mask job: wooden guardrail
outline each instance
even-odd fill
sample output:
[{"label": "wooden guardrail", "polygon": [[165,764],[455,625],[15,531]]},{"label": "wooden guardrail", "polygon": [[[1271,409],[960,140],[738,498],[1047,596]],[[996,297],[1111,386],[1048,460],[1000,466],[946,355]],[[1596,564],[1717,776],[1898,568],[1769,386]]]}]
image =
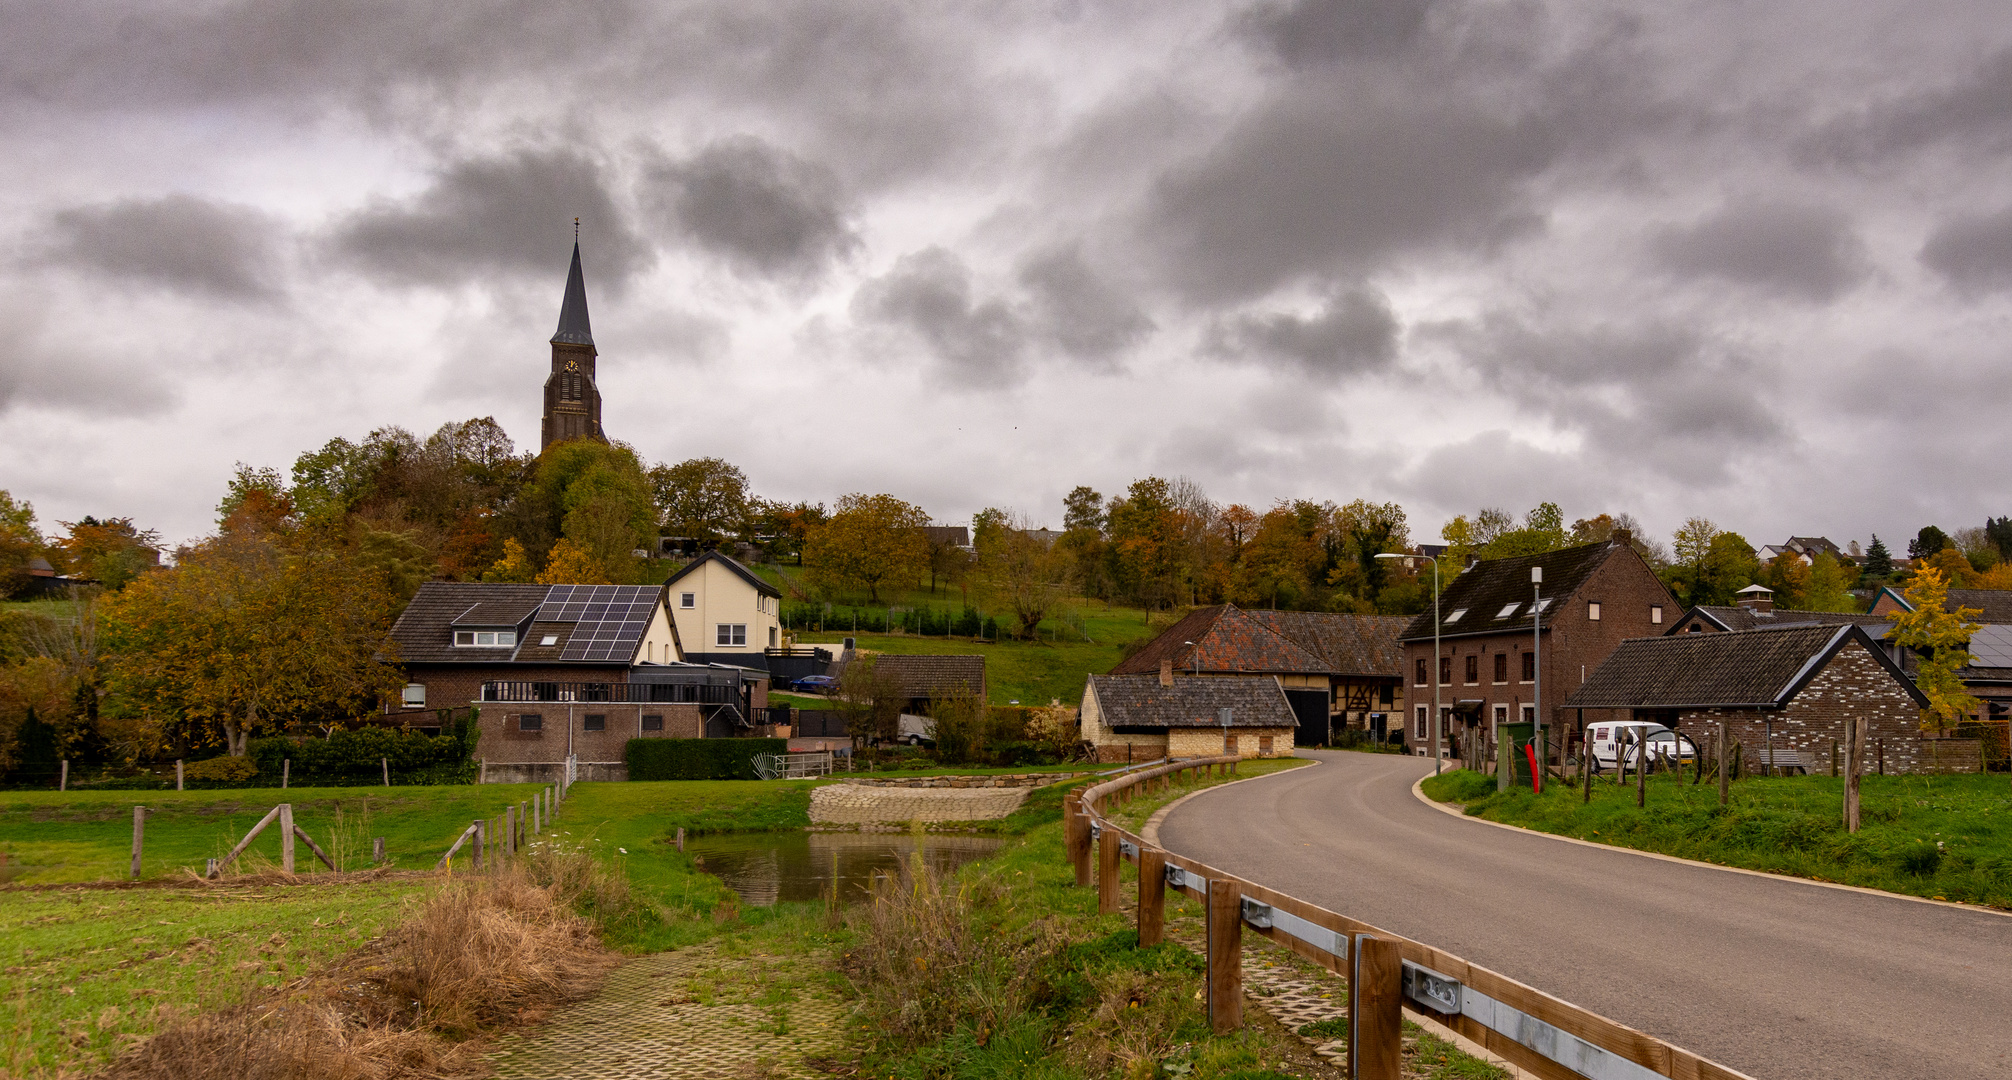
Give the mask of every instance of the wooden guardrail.
[{"label": "wooden guardrail", "polygon": [[1139,866],[1136,909],[1141,947],[1164,939],[1164,890],[1175,889],[1206,905],[1207,1003],[1213,1029],[1224,1034],[1241,1025],[1241,935],[1248,929],[1347,979],[1349,1027],[1349,1075],[1356,1080],[1399,1080],[1402,1009],[1429,1017],[1531,1073],[1552,1080],[1752,1080],[1734,1070],[1446,952],[1235,876],[1151,844],[1105,818],[1104,807],[1168,785],[1182,771],[1235,773],[1237,758],[1226,756],[1179,761],[1109,780],[1065,797],[1066,840],[1079,886],[1089,886],[1094,849],[1100,912],[1120,911],[1120,863],[1127,860]]}]

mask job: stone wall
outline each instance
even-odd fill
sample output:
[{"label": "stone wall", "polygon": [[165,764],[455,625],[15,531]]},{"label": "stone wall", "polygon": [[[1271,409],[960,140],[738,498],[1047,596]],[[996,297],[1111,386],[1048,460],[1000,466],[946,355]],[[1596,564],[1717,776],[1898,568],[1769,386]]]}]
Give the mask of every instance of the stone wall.
[{"label": "stone wall", "polygon": [[1771,712],[1715,709],[1687,711],[1680,715],[1679,729],[1701,744],[1711,745],[1719,725],[1724,724],[1731,739],[1742,745],[1748,763],[1757,763],[1772,730],[1772,745],[1777,749],[1811,753],[1818,769],[1828,771],[1833,742],[1842,743],[1845,719],[1855,717],[1868,724],[1866,773],[1872,773],[1883,746],[1887,774],[1926,772],[1930,765],[1921,736],[1919,706],[1884,665],[1856,641],[1849,641],[1783,710]]},{"label": "stone wall", "polygon": [[[1229,737],[1236,740],[1235,754],[1243,758],[1294,756],[1295,729],[1291,727],[1269,728],[1247,727],[1232,727]],[[1168,733],[1167,756],[1177,758],[1220,756],[1231,751],[1226,747],[1224,730],[1218,727],[1171,728]]]},{"label": "stone wall", "polygon": [[1088,771],[989,775],[919,777],[878,779],[864,778],[849,778],[847,782],[865,786],[896,788],[937,788],[952,789],[975,788],[1034,788],[1091,775]]}]

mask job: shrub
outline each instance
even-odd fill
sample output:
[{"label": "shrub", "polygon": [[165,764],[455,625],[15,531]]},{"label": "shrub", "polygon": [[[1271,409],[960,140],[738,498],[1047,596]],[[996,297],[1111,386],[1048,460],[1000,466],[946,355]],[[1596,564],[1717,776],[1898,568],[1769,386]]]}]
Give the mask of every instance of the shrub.
[{"label": "shrub", "polygon": [[1918,877],[1932,877],[1940,868],[1943,858],[1942,848],[1925,844],[1918,844],[1903,850],[1898,861],[1905,872]]},{"label": "shrub", "polygon": [[258,767],[250,758],[222,756],[189,763],[184,766],[184,774],[187,779],[206,781],[249,781],[259,773]]},{"label": "shrub", "polygon": [[379,777],[385,761],[393,774],[406,778],[425,773],[431,780],[441,773],[469,769],[477,732],[472,718],[458,719],[439,736],[430,736],[419,732],[376,727],[337,731],[324,739],[280,737],[252,740],[247,751],[265,777],[275,779],[282,773],[282,761],[291,760],[290,774],[295,780],[310,781],[327,779]]},{"label": "shrub", "polygon": [[756,754],[778,754],[787,752],[787,739],[736,738],[732,739],[631,739],[626,746],[624,756],[630,780],[751,780],[759,778],[754,769],[752,759]]}]

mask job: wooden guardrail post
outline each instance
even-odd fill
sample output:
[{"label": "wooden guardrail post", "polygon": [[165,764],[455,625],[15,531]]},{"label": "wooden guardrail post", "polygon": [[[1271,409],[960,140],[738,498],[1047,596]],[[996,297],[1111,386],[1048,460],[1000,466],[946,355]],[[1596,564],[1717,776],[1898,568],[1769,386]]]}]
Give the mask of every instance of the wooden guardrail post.
[{"label": "wooden guardrail post", "polygon": [[1164,936],[1164,911],[1166,876],[1165,852],[1158,848],[1142,845],[1139,852],[1137,919],[1139,948],[1149,948],[1161,943]]},{"label": "wooden guardrail post", "polygon": [[139,880],[141,876],[145,807],[136,805],[133,810],[133,831],[130,874],[131,880]]},{"label": "wooden guardrail post", "polygon": [[373,849],[372,856],[374,865],[383,865],[386,857],[386,844],[385,837],[373,837]]},{"label": "wooden guardrail post", "polygon": [[291,876],[295,871],[295,829],[291,804],[281,804],[279,822],[281,834],[282,866],[283,872]]},{"label": "wooden guardrail post", "polygon": [[1843,813],[1844,825],[1848,833],[1855,833],[1860,828],[1860,776],[1863,769],[1865,745],[1865,726],[1855,718],[1847,718],[1845,722],[1846,742],[1845,787],[1843,801]]},{"label": "wooden guardrail post", "polygon": [[1353,951],[1353,973],[1349,981],[1350,1046],[1348,1058],[1351,1080],[1400,1080],[1402,1072],[1401,988],[1402,966],[1398,942],[1369,935],[1356,935]]},{"label": "wooden guardrail post", "polygon": [[1210,878],[1207,883],[1207,1002],[1208,1012],[1213,1032],[1218,1035],[1228,1034],[1240,1028],[1242,1013],[1241,962],[1241,938],[1242,930],[1241,897],[1237,882],[1232,879]]},{"label": "wooden guardrail post", "polygon": [[1098,874],[1099,914],[1115,914],[1121,909],[1118,893],[1121,856],[1118,833],[1115,829],[1107,827],[1101,831],[1098,847]]},{"label": "wooden guardrail post", "polygon": [[1090,883],[1089,842],[1089,823],[1085,815],[1080,792],[1069,792],[1065,799],[1065,832],[1068,854],[1075,871],[1076,886],[1087,887]]},{"label": "wooden guardrail post", "polygon": [[185,790],[184,783],[184,763],[183,759],[177,759],[176,764],[176,790],[181,791]]}]

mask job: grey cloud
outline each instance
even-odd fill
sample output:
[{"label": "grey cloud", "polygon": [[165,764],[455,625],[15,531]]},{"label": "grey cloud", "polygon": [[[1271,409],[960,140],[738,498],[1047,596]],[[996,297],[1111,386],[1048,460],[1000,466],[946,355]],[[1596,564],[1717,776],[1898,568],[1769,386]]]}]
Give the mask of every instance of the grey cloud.
[{"label": "grey cloud", "polygon": [[32,297],[14,289],[0,306],[0,335],[11,347],[0,351],[0,416],[19,410],[40,409],[94,418],[130,417],[157,414],[174,404],[175,393],[162,381],[156,365],[137,361],[125,352],[112,353],[70,340],[57,343],[49,329],[49,317],[40,305],[47,297]]},{"label": "grey cloud", "polygon": [[1242,29],[1292,66],[1306,66],[1338,60],[1383,57],[1403,51],[1419,36],[1433,0],[1291,0],[1262,4],[1244,13],[1239,20]]},{"label": "grey cloud", "polygon": [[2012,285],[2012,207],[1993,215],[1955,218],[1944,222],[1929,237],[1920,252],[1921,261],[1957,285],[1969,290],[2001,289]]},{"label": "grey cloud", "polygon": [[1039,252],[1022,264],[1018,274],[1047,333],[1064,352],[1081,360],[1110,361],[1142,341],[1154,330],[1154,324],[1134,298],[1111,285],[1088,264],[1079,247],[1071,246]]},{"label": "grey cloud", "polygon": [[860,246],[840,186],[830,170],[755,138],[745,136],[717,141],[686,160],[666,164],[652,171],[650,200],[673,228],[745,272],[764,275],[813,276]]},{"label": "grey cloud", "polygon": [[1308,371],[1336,378],[1386,369],[1396,362],[1400,327],[1385,297],[1374,289],[1358,288],[1336,292],[1317,313],[1307,316],[1279,312],[1242,314],[1219,323],[1211,333],[1210,350],[1229,359],[1276,358],[1288,360]]},{"label": "grey cloud", "polygon": [[1733,203],[1688,226],[1666,230],[1652,241],[1651,250],[1663,269],[1683,276],[1716,278],[1811,302],[1830,302],[1862,281],[1870,271],[1865,249],[1846,213],[1830,208],[1769,202]]},{"label": "grey cloud", "polygon": [[43,260],[143,285],[232,299],[268,299],[280,292],[278,265],[279,226],[272,218],[253,208],[217,203],[183,193],[154,199],[128,199],[68,208],[54,213],[45,232]]},{"label": "grey cloud", "polygon": [[1904,161],[1921,148],[1946,143],[1968,154],[1997,154],[2012,146],[2012,70],[2012,49],[2001,49],[1982,60],[1955,81],[1931,89],[1911,90],[1856,110],[1852,115],[1823,127],[1802,141],[1800,152],[1805,160],[1885,168]]},{"label": "grey cloud", "polygon": [[868,281],[855,293],[851,306],[854,319],[902,328],[915,334],[929,347],[947,381],[968,385],[1006,385],[1018,382],[1024,373],[1023,359],[1028,333],[1020,317],[1002,300],[975,301],[970,271],[956,255],[937,246],[903,256],[886,275]]},{"label": "grey cloud", "polygon": [[385,202],[353,215],[339,227],[333,240],[336,251],[356,264],[395,279],[446,284],[480,278],[491,273],[532,274],[562,280],[573,218],[583,219],[583,255],[591,284],[618,284],[650,263],[654,253],[631,229],[612,196],[604,167],[572,151],[520,150],[513,153],[456,162],[440,171],[429,189],[405,202]]}]

